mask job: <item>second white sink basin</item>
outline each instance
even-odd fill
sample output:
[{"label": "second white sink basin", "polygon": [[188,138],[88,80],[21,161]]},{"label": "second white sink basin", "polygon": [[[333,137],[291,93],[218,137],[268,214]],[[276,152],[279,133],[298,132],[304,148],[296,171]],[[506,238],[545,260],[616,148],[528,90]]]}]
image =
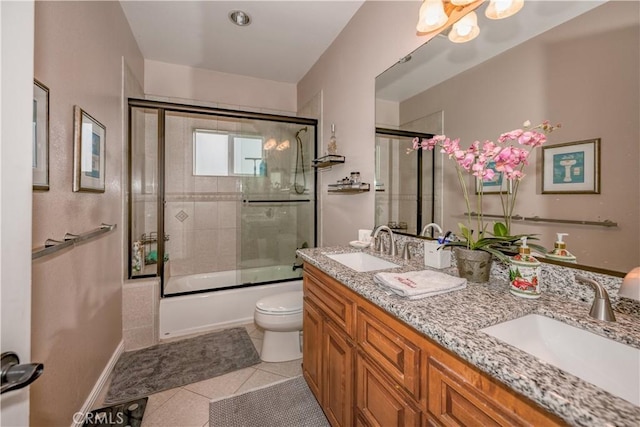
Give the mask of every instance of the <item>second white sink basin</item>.
[{"label": "second white sink basin", "polygon": [[605,390],[640,407],[640,350],[541,315],[531,314],[479,330],[488,334]]},{"label": "second white sink basin", "polygon": [[391,268],[399,267],[399,265],[371,255],[363,252],[355,252],[353,253],[345,253],[335,254],[325,253],[324,255],[358,272],[364,272],[388,269]]}]

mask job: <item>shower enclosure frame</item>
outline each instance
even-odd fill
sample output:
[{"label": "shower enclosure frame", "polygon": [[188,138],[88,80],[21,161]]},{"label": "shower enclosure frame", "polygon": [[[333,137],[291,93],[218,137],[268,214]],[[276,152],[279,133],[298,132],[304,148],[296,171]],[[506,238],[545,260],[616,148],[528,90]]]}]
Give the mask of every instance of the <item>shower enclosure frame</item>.
[{"label": "shower enclosure frame", "polygon": [[[165,236],[165,221],[164,208],[166,204],[165,193],[165,118],[167,112],[189,113],[194,114],[242,119],[258,120],[310,126],[314,127],[313,158],[318,158],[318,120],[309,118],[252,112],[211,107],[198,106],[133,98],[128,98],[128,167],[127,200],[128,204],[127,215],[128,230],[127,249],[127,277],[131,280],[159,277],[161,286],[161,297],[165,298],[216,291],[211,289],[187,291],[173,294],[165,295],[165,263],[164,259],[165,249],[165,239],[157,237],[157,269],[155,274],[149,274],[133,275],[132,266],[132,246],[134,241],[133,230],[133,170],[132,115],[135,108],[151,109],[157,111],[157,185],[157,236]],[[313,234],[314,246],[318,236],[318,173],[317,168],[312,168],[314,180],[313,191]],[[241,284],[225,287],[224,290],[254,286],[287,281],[300,280],[299,277],[281,280]]]},{"label": "shower enclosure frame", "polygon": [[[434,222],[435,216],[435,183],[436,179],[435,170],[435,149],[425,154],[424,150],[417,150],[416,159],[416,226],[417,230],[416,234],[420,234],[423,224],[423,186],[423,157],[428,158],[431,162],[430,178],[431,182],[430,188],[431,194],[431,203],[430,215],[431,219],[426,223]],[[381,136],[386,136],[394,138],[406,138],[412,140],[415,138],[426,139],[434,138],[435,134],[378,127],[376,127],[376,137]],[[396,233],[411,236],[411,233],[405,233],[393,230]]]}]

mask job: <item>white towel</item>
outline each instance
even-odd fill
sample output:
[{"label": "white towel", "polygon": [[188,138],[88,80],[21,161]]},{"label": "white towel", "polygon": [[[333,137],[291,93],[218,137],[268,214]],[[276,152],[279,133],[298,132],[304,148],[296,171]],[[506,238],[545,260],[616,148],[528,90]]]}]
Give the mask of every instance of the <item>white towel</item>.
[{"label": "white towel", "polygon": [[417,299],[462,289],[466,287],[467,280],[465,279],[430,270],[421,270],[403,273],[383,272],[374,274],[374,282],[390,290],[398,295],[412,299]]}]

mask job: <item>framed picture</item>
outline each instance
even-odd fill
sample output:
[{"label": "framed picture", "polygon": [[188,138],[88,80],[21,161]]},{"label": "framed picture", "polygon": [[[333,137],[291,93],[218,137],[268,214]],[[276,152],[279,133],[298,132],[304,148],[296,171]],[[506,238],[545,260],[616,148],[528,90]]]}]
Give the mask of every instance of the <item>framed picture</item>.
[{"label": "framed picture", "polygon": [[496,165],[494,161],[489,161],[487,164],[487,169],[492,169],[495,173],[493,179],[488,181],[484,181],[480,179],[476,179],[476,194],[479,194],[481,190],[483,194],[494,194],[505,193],[503,194],[511,193],[511,182],[503,177],[503,173],[496,170]]},{"label": "framed picture", "polygon": [[543,173],[542,194],[568,193],[573,194],[600,194],[600,138],[588,140],[573,142],[544,147],[542,147],[542,154],[543,162],[542,169]]},{"label": "framed picture", "polygon": [[90,115],[83,110],[78,106],[74,106],[74,174],[73,191],[101,192],[105,192],[105,158],[106,128]]},{"label": "framed picture", "polygon": [[32,134],[32,152],[33,190],[49,190],[49,157],[48,153],[49,149],[49,89],[44,85],[36,80],[34,80],[33,107]]}]

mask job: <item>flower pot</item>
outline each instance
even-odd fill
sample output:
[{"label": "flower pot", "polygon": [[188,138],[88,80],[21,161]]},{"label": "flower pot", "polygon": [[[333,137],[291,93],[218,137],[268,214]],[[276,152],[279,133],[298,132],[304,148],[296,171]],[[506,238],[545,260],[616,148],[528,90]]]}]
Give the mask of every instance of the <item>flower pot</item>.
[{"label": "flower pot", "polygon": [[488,282],[492,263],[492,254],[481,250],[471,250],[460,247],[453,247],[454,250],[459,276],[473,282]]}]

